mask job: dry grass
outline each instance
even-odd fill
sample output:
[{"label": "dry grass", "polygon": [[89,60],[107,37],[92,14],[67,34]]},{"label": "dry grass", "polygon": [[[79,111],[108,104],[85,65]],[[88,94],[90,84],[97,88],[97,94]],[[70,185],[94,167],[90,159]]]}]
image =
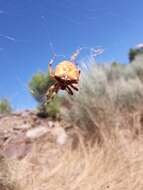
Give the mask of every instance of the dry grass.
[{"label": "dry grass", "polygon": [[90,58],[89,60],[81,64],[83,68],[81,74],[79,90],[73,97],[66,96],[67,101],[71,104],[71,109],[66,109],[66,108],[62,110],[63,118],[67,120],[70,124],[76,125],[83,129],[87,128],[89,130],[93,130],[98,127],[103,123],[108,126],[112,126],[116,125],[116,121],[118,121],[118,116],[122,112],[132,112],[138,109],[139,105],[143,105],[143,80],[142,82],[143,76],[143,62],[142,58],[139,58],[130,64],[126,65],[119,64],[115,65],[109,64],[96,64],[94,59]]},{"label": "dry grass", "polygon": [[74,130],[79,140],[79,144],[76,149],[72,149],[72,143],[70,142],[64,146],[58,146],[53,141],[49,141],[46,137],[36,142],[31,153],[22,160],[5,160],[5,166],[3,170],[1,170],[1,183],[9,184],[11,190],[50,190],[48,189],[57,190],[96,190],[104,190],[108,189],[113,190],[120,190],[124,189],[129,190],[143,190],[143,184],[142,180],[143,174],[143,139],[141,118],[141,114],[137,112],[136,113],[124,115],[120,115],[119,124],[127,125],[126,128],[123,126],[117,126],[114,128],[108,128],[107,132],[103,126],[100,130],[100,134],[103,140],[101,144],[95,143],[93,144],[89,141],[85,143],[84,139],[78,128]]},{"label": "dry grass", "polygon": [[[88,68],[88,72],[84,70],[81,78],[80,93],[78,93],[71,99],[69,101],[72,105],[71,109],[66,110],[63,111],[65,120],[66,119],[75,126],[72,136],[74,140],[70,139],[68,143],[63,146],[59,146],[45,137],[36,142],[30,154],[22,160],[1,160],[2,169],[0,171],[0,182],[10,190],[84,190],[104,190],[108,189],[113,190],[142,190],[143,188],[143,130],[143,111],[141,107],[143,98],[143,87],[141,74],[143,71],[142,66],[139,60],[131,64],[133,65],[115,67],[94,65]],[[76,140],[78,141],[78,146],[74,147]],[[0,190],[6,190],[6,188],[1,188]]]}]

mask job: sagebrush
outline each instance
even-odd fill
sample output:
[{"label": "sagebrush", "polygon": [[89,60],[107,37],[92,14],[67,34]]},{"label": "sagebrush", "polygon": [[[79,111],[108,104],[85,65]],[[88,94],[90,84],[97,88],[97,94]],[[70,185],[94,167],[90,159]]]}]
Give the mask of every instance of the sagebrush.
[{"label": "sagebrush", "polygon": [[139,106],[143,103],[143,57],[139,56],[132,63],[128,64],[114,64],[110,63],[102,64],[97,64],[94,58],[89,59],[80,63],[82,69],[80,80],[79,92],[77,92],[73,97],[65,96],[70,105],[71,109],[64,108],[62,111],[63,115],[63,118],[67,120],[74,125],[85,128],[91,129],[98,128],[103,121],[107,125],[108,121],[112,126],[115,121],[116,124],[116,118],[118,117],[118,113],[123,112],[131,112],[135,110]]}]

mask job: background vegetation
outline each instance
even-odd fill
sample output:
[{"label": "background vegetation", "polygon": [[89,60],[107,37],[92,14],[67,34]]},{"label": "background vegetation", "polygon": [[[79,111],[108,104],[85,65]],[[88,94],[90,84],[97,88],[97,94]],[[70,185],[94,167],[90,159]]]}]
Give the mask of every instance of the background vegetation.
[{"label": "background vegetation", "polygon": [[[110,131],[106,126],[113,128],[121,122],[117,122],[119,119],[119,115],[123,114],[124,115],[131,113],[139,109],[143,103],[143,55],[139,55],[129,64],[121,64],[115,63],[97,64],[94,58],[90,58],[86,63],[82,62],[81,63],[82,70],[80,79],[79,90],[73,97],[65,96],[71,107],[70,109],[64,108],[62,110],[62,114],[64,119],[74,126],[78,126],[83,130],[85,130],[91,134],[96,134],[96,138],[97,137],[101,138],[101,134],[103,130],[102,127],[103,125],[104,130]],[[124,124],[121,125],[124,126]]]},{"label": "background vegetation", "polygon": [[[64,146],[58,146],[53,140],[49,140],[49,135],[45,136],[35,142],[28,156],[20,160],[16,159],[0,159],[0,188],[11,190],[41,190],[45,189],[60,190],[94,190],[104,190],[108,189],[113,190],[120,190],[124,189],[129,190],[143,190],[143,184],[142,182],[143,174],[143,110],[142,106],[143,102],[143,58],[141,54],[135,57],[133,61],[126,65],[115,63],[97,64],[95,59],[92,57],[88,60],[80,63],[82,69],[79,87],[79,92],[75,92],[74,96],[63,96],[65,104],[59,105],[60,99],[55,98],[46,109],[52,109],[55,111],[46,110],[46,113],[55,113],[60,107],[60,113],[62,113],[62,117],[66,124],[74,126],[72,129],[67,127],[68,141]],[[41,97],[47,89],[48,77],[43,74],[38,75],[38,80],[34,78],[30,84],[30,88],[34,91],[33,96],[41,104]],[[57,107],[54,106],[54,101],[58,101]],[[41,88],[38,87],[40,83]]]},{"label": "background vegetation", "polygon": [[50,73],[39,73],[39,72],[34,75],[29,83],[29,88],[30,92],[35,99],[38,103],[37,109],[38,111],[38,115],[42,117],[48,117],[48,116],[53,118],[53,119],[57,118],[60,110],[60,97],[56,96],[55,99],[48,104],[46,104],[46,97],[45,95],[50,86],[54,84],[55,81],[51,80],[49,74]]},{"label": "background vegetation", "polygon": [[4,98],[0,100],[0,114],[8,114],[12,112],[12,107],[8,99]]}]

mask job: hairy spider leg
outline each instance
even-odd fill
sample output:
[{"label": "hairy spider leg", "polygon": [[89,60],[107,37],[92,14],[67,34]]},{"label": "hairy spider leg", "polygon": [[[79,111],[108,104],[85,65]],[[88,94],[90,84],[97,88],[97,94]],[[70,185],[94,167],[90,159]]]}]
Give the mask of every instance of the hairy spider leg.
[{"label": "hairy spider leg", "polygon": [[50,75],[51,78],[54,78],[54,72],[52,68],[52,65],[56,57],[55,53],[54,55],[51,59],[48,64],[48,68]]},{"label": "hairy spider leg", "polygon": [[69,85],[75,90],[78,91],[78,88],[76,87],[72,84]]},{"label": "hairy spider leg", "polygon": [[60,84],[59,83],[55,83],[55,84],[51,86],[48,90],[46,94],[47,99],[47,103],[49,103],[54,97],[58,92],[60,89]]},{"label": "hairy spider leg", "polygon": [[[77,57],[80,53],[82,49],[83,48],[80,48],[78,49],[74,52],[73,53],[70,59],[72,62],[76,62],[75,61],[77,58]],[[76,64],[77,64],[78,63],[76,63]]]},{"label": "hairy spider leg", "polygon": [[50,78],[53,79],[54,77],[54,72],[52,68],[52,64],[50,62],[48,66],[49,70]]},{"label": "hairy spider leg", "polygon": [[69,86],[66,86],[66,91],[69,93],[67,94],[73,95],[73,92]]}]

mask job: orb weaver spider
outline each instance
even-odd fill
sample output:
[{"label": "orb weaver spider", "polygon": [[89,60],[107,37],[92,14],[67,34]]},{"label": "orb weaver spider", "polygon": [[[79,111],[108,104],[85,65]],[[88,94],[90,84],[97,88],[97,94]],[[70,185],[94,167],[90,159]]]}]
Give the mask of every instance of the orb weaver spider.
[{"label": "orb weaver spider", "polygon": [[46,93],[47,101],[48,102],[52,99],[53,99],[55,95],[60,91],[58,90],[66,90],[69,95],[73,95],[73,90],[78,91],[78,87],[74,85],[79,83],[80,71],[77,66],[75,62],[75,61],[81,50],[81,48],[72,54],[70,60],[65,60],[61,62],[56,66],[55,70],[52,69],[52,63],[53,63],[56,56],[56,55],[51,59],[48,65],[50,77],[51,80],[55,80],[55,83],[50,87]]}]

